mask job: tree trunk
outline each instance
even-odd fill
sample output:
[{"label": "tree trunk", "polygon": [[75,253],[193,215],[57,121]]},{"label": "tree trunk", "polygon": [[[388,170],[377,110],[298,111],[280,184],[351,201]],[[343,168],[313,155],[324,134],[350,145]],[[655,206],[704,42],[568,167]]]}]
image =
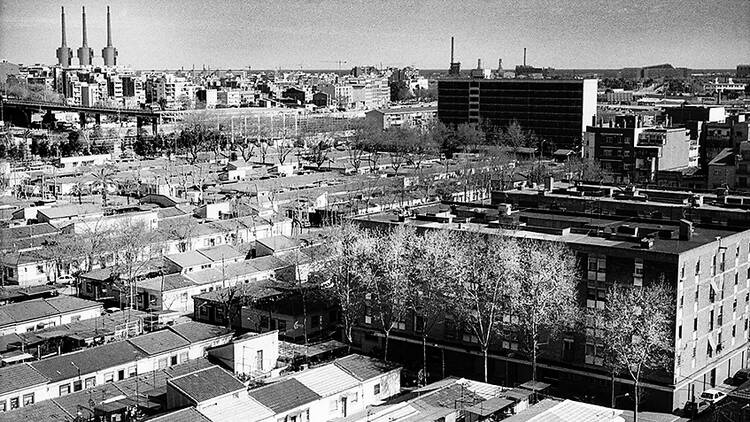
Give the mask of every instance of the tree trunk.
[{"label": "tree trunk", "polygon": [[532,341],[532,381],[536,381],[537,379],[537,355],[538,343],[535,337]]},{"label": "tree trunk", "polygon": [[445,351],[444,347],[442,347],[440,348],[441,352],[441,379],[444,379],[445,377]]},{"label": "tree trunk", "polygon": [[423,366],[422,371],[423,369],[423,377],[424,381],[423,385],[427,383],[427,358],[426,353],[427,349],[426,342],[426,336],[423,335],[422,338]]},{"label": "tree trunk", "polygon": [[639,398],[639,380],[635,378],[634,387],[634,417],[633,421],[638,422],[638,418]]},{"label": "tree trunk", "polygon": [[390,334],[389,331],[385,331],[384,354],[384,361],[388,362],[388,356],[389,338]]},{"label": "tree trunk", "polygon": [[483,346],[482,351],[483,355],[484,377],[484,382],[487,383],[488,381],[488,348]]},{"label": "tree trunk", "polygon": [[615,372],[613,369],[611,372],[611,407],[614,408],[616,407],[615,385]]}]

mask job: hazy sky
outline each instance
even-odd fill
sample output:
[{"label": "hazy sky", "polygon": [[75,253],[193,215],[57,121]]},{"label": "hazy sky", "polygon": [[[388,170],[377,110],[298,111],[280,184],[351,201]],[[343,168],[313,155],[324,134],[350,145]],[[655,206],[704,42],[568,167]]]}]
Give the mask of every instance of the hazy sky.
[{"label": "hazy sky", "polygon": [[[614,68],[664,63],[695,68],[734,68],[737,64],[750,62],[750,0],[528,0],[516,1],[372,0],[368,1],[318,0],[122,0],[112,0],[113,42],[119,52],[118,63],[144,69],[202,66],[238,68],[250,65],[255,69],[284,68],[338,68],[337,60],[347,60],[345,67],[369,64],[402,66],[412,64],[422,68],[447,68],[450,57],[450,35],[456,36],[456,56],[464,68],[475,67],[477,58],[482,58],[487,67],[496,67],[501,56],[506,69],[522,62],[524,46],[528,48],[528,64],[561,68]],[[60,6],[65,6],[68,46],[75,50],[81,43],[81,5],[87,6],[88,41],[96,56],[95,64],[102,64],[101,50],[106,40],[106,1],[0,0],[0,59],[18,63],[56,63],[55,50],[60,44]]]}]

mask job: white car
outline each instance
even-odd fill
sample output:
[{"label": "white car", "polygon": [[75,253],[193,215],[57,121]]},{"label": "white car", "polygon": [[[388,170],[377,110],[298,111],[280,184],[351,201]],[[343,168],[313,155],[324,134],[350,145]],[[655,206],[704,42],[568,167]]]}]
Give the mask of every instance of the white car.
[{"label": "white car", "polygon": [[59,284],[71,284],[75,282],[75,278],[73,276],[69,275],[60,275],[62,276],[58,276],[56,282]]},{"label": "white car", "polygon": [[700,395],[700,399],[704,400],[712,404],[715,404],[727,397],[726,394],[718,390],[714,389],[707,389]]}]

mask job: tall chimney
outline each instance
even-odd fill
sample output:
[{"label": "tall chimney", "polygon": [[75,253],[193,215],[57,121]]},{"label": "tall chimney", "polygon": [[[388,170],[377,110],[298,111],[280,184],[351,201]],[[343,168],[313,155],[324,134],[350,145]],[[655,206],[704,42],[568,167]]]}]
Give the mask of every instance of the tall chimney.
[{"label": "tall chimney", "polygon": [[108,47],[112,46],[111,33],[111,27],[110,12],[110,8],[111,7],[107,6],[107,45]]},{"label": "tall chimney", "polygon": [[453,63],[454,61],[454,38],[452,35],[451,40],[451,58],[450,62]]},{"label": "tall chimney", "polygon": [[526,65],[526,49],[524,46],[524,51],[523,64],[524,68]]},{"label": "tall chimney", "polygon": [[82,6],[82,46],[86,47],[87,45],[87,36],[86,23],[86,19],[85,6]]},{"label": "tall chimney", "polygon": [[86,19],[85,7],[82,7],[82,46],[78,50],[77,57],[78,55],[80,66],[88,66],[92,64],[93,50],[89,48],[87,42]]},{"label": "tall chimney", "polygon": [[117,50],[113,47],[111,37],[111,30],[110,9],[107,5],[107,46],[102,49],[102,56],[104,60],[104,66],[108,67],[112,67],[116,65],[116,59],[118,54]]},{"label": "tall chimney", "polygon": [[478,69],[482,69],[482,67],[481,58],[478,58],[477,70]]},{"label": "tall chimney", "polygon": [[56,55],[58,59],[58,64],[63,68],[69,68],[72,58],[72,50],[67,46],[66,39],[65,15],[64,11],[64,7],[61,7],[61,17],[62,39],[61,45],[56,51]]}]

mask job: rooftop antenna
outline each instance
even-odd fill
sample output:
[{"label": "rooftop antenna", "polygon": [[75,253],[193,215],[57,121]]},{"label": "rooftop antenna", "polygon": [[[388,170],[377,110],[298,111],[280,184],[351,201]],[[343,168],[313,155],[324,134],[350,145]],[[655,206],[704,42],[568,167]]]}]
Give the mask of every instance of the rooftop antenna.
[{"label": "rooftop antenna", "polygon": [[451,40],[451,57],[450,62],[453,63],[454,61],[454,38],[452,35]]},{"label": "rooftop antenna", "polygon": [[526,66],[526,52],[527,50],[525,46],[524,48],[523,65],[525,68]]}]

